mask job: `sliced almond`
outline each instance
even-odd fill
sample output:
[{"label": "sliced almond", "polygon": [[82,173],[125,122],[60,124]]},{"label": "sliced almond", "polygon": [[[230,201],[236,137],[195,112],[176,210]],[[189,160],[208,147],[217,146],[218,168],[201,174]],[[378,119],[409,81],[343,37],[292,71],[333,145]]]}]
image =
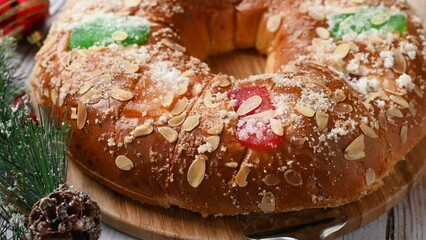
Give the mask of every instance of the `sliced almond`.
[{"label": "sliced almond", "polygon": [[[95,70],[87,72],[88,73],[82,73],[82,74],[87,76],[87,79],[84,80],[91,80],[97,77],[101,77],[101,75],[105,74],[103,73],[105,72],[100,69],[95,69]],[[87,56],[83,57],[87,59],[89,57]],[[85,55],[89,54],[88,53],[84,53],[84,56]],[[79,54],[83,54],[82,52],[79,52]]]},{"label": "sliced almond", "polygon": [[374,184],[376,180],[376,175],[373,169],[369,168],[369,170],[368,168],[365,174],[365,179],[367,186],[370,186]]},{"label": "sliced almond", "polygon": [[207,156],[203,155],[200,155],[192,162],[188,170],[187,175],[187,180],[190,185],[194,188],[196,188],[200,185],[204,178],[206,169],[206,164]]},{"label": "sliced almond", "polygon": [[299,148],[303,147],[304,143],[305,145],[306,140],[305,138],[297,137],[291,137],[290,140],[291,144],[296,147]]},{"label": "sliced almond", "polygon": [[332,94],[331,90],[327,88],[327,87],[324,83],[324,82],[320,80],[310,79],[309,81],[305,83],[307,88],[321,90],[325,90],[330,93],[327,95],[331,95]]},{"label": "sliced almond", "polygon": [[83,129],[86,123],[87,117],[87,110],[85,104],[81,102],[78,103],[77,118],[77,128],[79,129]]},{"label": "sliced almond", "polygon": [[406,92],[402,91],[396,91],[398,90],[394,91],[390,91],[387,89],[385,89],[385,91],[393,95],[400,96],[402,96],[406,94]]},{"label": "sliced almond", "polygon": [[325,14],[323,13],[318,11],[312,10],[313,11],[309,11],[309,16],[314,19],[320,21],[325,20]]},{"label": "sliced almond", "polygon": [[150,7],[154,7],[157,6],[158,2],[158,0],[147,0],[146,3],[147,1],[146,5],[147,4],[146,6]]},{"label": "sliced almond", "polygon": [[209,108],[216,108],[216,105],[212,103],[212,94],[210,90],[207,90],[204,98],[204,104]]},{"label": "sliced almond", "polygon": [[371,102],[378,98],[380,97],[378,96],[382,95],[378,92],[373,92],[375,93],[369,93],[366,100],[367,102]]},{"label": "sliced almond", "polygon": [[111,97],[116,100],[124,102],[124,101],[128,101],[132,99],[134,97],[133,93],[125,90],[116,88],[111,91]]},{"label": "sliced almond", "polygon": [[338,59],[344,59],[349,53],[351,49],[351,45],[347,43],[343,43],[336,47],[336,48],[333,55]]},{"label": "sliced almond", "polygon": [[162,106],[166,108],[170,107],[172,105],[174,98],[174,94],[171,92],[168,93],[162,97],[161,102]]},{"label": "sliced almond", "polygon": [[95,104],[99,102],[102,98],[102,91],[101,91],[97,89],[91,89],[85,93],[82,98],[82,101],[89,104]]},{"label": "sliced almond", "polygon": [[415,107],[414,103],[411,101],[409,104],[409,111],[410,113],[414,118],[417,114],[417,109]]},{"label": "sliced almond", "polygon": [[293,186],[299,186],[303,184],[303,182],[300,174],[297,172],[293,170],[287,170],[286,172],[285,170],[284,176],[287,182],[288,183]]},{"label": "sliced almond", "polygon": [[271,16],[270,16],[267,21],[266,26],[268,31],[272,33],[276,32],[279,28],[281,24],[282,18],[279,14]]},{"label": "sliced almond", "polygon": [[56,89],[54,88],[52,88],[50,92],[50,96],[52,103],[56,104],[58,99],[58,94]]},{"label": "sliced almond", "polygon": [[99,77],[99,83],[104,84],[111,84],[112,82],[112,78],[111,74],[105,73],[107,74],[100,74]]},{"label": "sliced almond", "polygon": [[181,85],[180,85],[177,91],[177,95],[181,96],[186,94],[188,90],[188,86],[187,84],[183,84]]},{"label": "sliced almond", "polygon": [[186,117],[186,113],[185,112],[181,114],[172,118],[168,121],[168,125],[172,127],[176,127],[182,125],[184,122]]},{"label": "sliced almond", "polygon": [[176,141],[178,137],[178,132],[172,128],[168,127],[160,127],[159,126],[158,131],[168,142],[172,143]]},{"label": "sliced almond", "polygon": [[365,153],[365,146],[364,135],[362,134],[354,140],[348,146],[345,150],[344,157],[347,160],[356,160],[364,158],[366,156]]},{"label": "sliced almond", "polygon": [[312,109],[308,107],[300,105],[296,105],[296,110],[301,114],[307,117],[313,117],[315,115],[315,111]]},{"label": "sliced almond", "polygon": [[128,38],[128,34],[124,31],[120,30],[113,32],[111,36],[114,41],[121,42],[127,39]]},{"label": "sliced almond", "polygon": [[[332,64],[331,66],[337,70],[340,71],[344,71],[345,67],[345,61],[343,59],[337,58],[331,59],[335,62],[330,63]],[[326,64],[324,64],[320,66],[327,67]]]},{"label": "sliced almond", "polygon": [[406,61],[402,53],[397,49],[393,49],[392,51],[394,55],[394,64],[393,69],[395,73],[402,74],[406,72],[407,66]]},{"label": "sliced almond", "polygon": [[408,39],[413,43],[419,47],[420,46],[422,45],[420,43],[416,36],[412,35],[408,35],[407,38]]},{"label": "sliced almond", "polygon": [[93,86],[93,83],[91,82],[86,82],[80,89],[78,93],[82,95],[83,95],[89,91]]},{"label": "sliced almond", "polygon": [[65,102],[65,98],[66,98],[69,92],[70,87],[71,89],[71,85],[68,81],[68,84],[64,84],[61,88],[60,90],[59,88],[59,98],[58,104],[61,108],[63,106]]},{"label": "sliced almond", "polygon": [[385,79],[382,84],[382,85],[386,92],[394,92],[396,91],[396,87],[397,87],[395,82],[393,81],[388,80],[390,79]]},{"label": "sliced almond", "polygon": [[[327,41],[321,38],[316,38],[312,39],[312,46],[319,48],[323,47],[327,45]],[[321,65],[323,64],[318,64]]]},{"label": "sliced almond", "polygon": [[73,120],[76,120],[77,118],[77,108],[73,107],[71,107],[71,114],[70,118]]},{"label": "sliced almond", "polygon": [[135,64],[129,63],[127,63],[127,62],[123,64],[123,66],[125,70],[126,73],[137,73],[139,69],[139,66]]},{"label": "sliced almond", "polygon": [[188,70],[187,70],[180,75],[180,78],[189,78],[195,75],[195,74],[194,70],[190,69]]},{"label": "sliced almond", "polygon": [[363,105],[365,109],[369,111],[373,111],[374,109],[374,108],[370,103],[366,102],[362,102]]},{"label": "sliced almond", "polygon": [[224,88],[229,86],[231,85],[231,81],[229,79],[227,75],[219,75],[217,76],[216,76],[218,83],[219,81],[219,86]]},{"label": "sliced almond", "polygon": [[367,125],[363,123],[361,123],[360,126],[361,129],[364,134],[369,137],[374,139],[377,138],[378,138],[378,136],[374,130],[370,127]]},{"label": "sliced almond", "polygon": [[371,71],[367,66],[361,65],[359,69],[360,74],[363,76],[367,76]]},{"label": "sliced almond", "polygon": [[275,186],[279,184],[280,182],[280,180],[278,176],[274,174],[268,174],[268,176],[267,174],[263,180],[264,183],[268,186]]},{"label": "sliced almond", "polygon": [[127,157],[123,155],[121,155],[117,157],[115,161],[116,166],[121,170],[125,171],[129,171],[134,168],[134,163]]},{"label": "sliced almond", "polygon": [[279,114],[274,110],[267,110],[262,112],[250,115],[247,116],[242,118],[242,120],[254,119],[258,119],[261,120],[261,119],[265,120],[273,118],[274,118]]},{"label": "sliced almond", "polygon": [[328,114],[321,111],[317,111],[316,114],[316,121],[317,125],[320,130],[323,130],[327,128],[329,119],[329,115]]},{"label": "sliced almond", "polygon": [[139,137],[146,136],[152,133],[153,131],[153,127],[150,125],[139,125],[141,126],[137,126],[134,131],[134,137]]},{"label": "sliced almond", "polygon": [[403,118],[404,116],[402,112],[399,109],[393,107],[389,108],[386,112],[386,116],[390,118],[396,117],[399,118]]},{"label": "sliced almond", "polygon": [[209,129],[208,129],[207,133],[212,135],[216,135],[221,134],[224,128],[224,124],[221,120],[221,122],[216,123],[214,126]]},{"label": "sliced almond", "polygon": [[65,69],[68,68],[71,62],[71,57],[72,57],[70,52],[66,52],[62,53],[63,57],[60,60],[61,64]]},{"label": "sliced almond", "polygon": [[196,128],[199,125],[200,121],[200,115],[192,115],[187,118],[183,124],[182,127],[183,130],[189,132]]},{"label": "sliced almond", "polygon": [[247,165],[243,164],[242,164],[238,172],[235,177],[234,181],[239,187],[243,187],[247,186],[248,182],[247,183],[247,178],[251,170]]},{"label": "sliced almond", "polygon": [[409,108],[409,103],[403,98],[400,96],[392,95],[391,94],[390,99],[399,105],[403,108],[406,109],[404,108]]},{"label": "sliced almond", "polygon": [[353,107],[351,105],[343,103],[338,103],[340,104],[336,104],[334,108],[334,112],[335,112],[339,114],[347,114],[352,112],[353,111]]},{"label": "sliced almond", "polygon": [[280,120],[274,119],[273,118],[269,120],[270,122],[271,128],[274,133],[279,136],[283,136],[284,134],[284,130],[282,124],[282,122]]},{"label": "sliced almond", "polygon": [[259,207],[262,211],[266,213],[270,212],[274,212],[275,210],[275,197],[272,192],[267,192],[263,195],[260,205],[259,203]]},{"label": "sliced almond", "polygon": [[238,163],[236,162],[229,162],[225,163],[225,166],[231,168],[237,168],[238,167]]},{"label": "sliced almond", "polygon": [[266,60],[265,67],[265,69],[264,67],[266,73],[273,73],[276,68],[277,60],[276,62],[277,57],[277,53],[275,52],[271,52],[267,58]]},{"label": "sliced almond", "polygon": [[139,5],[141,2],[141,0],[125,0],[124,3],[125,6],[129,8],[131,8],[139,6]]},{"label": "sliced almond", "polygon": [[416,95],[421,98],[423,98],[423,92],[421,88],[416,85],[415,84],[414,90],[413,90]]},{"label": "sliced almond", "polygon": [[174,116],[181,114],[187,107],[189,103],[189,100],[185,97],[181,99],[176,103],[171,112]]},{"label": "sliced almond", "polygon": [[181,52],[186,52],[186,48],[181,45],[174,42],[168,39],[163,39],[162,38],[161,43],[173,50],[175,50]]},{"label": "sliced almond", "polygon": [[385,101],[389,101],[391,99],[388,97],[388,93],[387,95],[386,92],[380,89],[379,88],[378,94],[378,98]]},{"label": "sliced almond", "polygon": [[374,25],[378,26],[383,24],[389,20],[390,20],[391,16],[389,13],[379,13],[381,14],[377,14],[370,19],[370,22]]},{"label": "sliced almond", "polygon": [[407,141],[408,129],[407,125],[404,125],[401,129],[400,135],[401,141],[404,145]]},{"label": "sliced almond", "polygon": [[334,100],[336,102],[342,102],[346,99],[346,95],[343,90],[338,90],[333,93],[332,92],[331,99]]},{"label": "sliced almond", "polygon": [[326,28],[322,27],[317,27],[316,30],[317,35],[321,38],[327,40],[325,39],[329,39],[331,35],[330,33]]},{"label": "sliced almond", "polygon": [[285,65],[282,70],[283,73],[298,73],[300,71],[299,68],[293,65]]},{"label": "sliced almond", "polygon": [[210,153],[215,151],[219,146],[220,142],[220,137],[217,135],[213,135],[215,136],[210,136],[205,139],[205,142],[210,144],[210,148],[211,147],[208,152],[210,152]]},{"label": "sliced almond", "polygon": [[260,106],[262,102],[262,98],[259,96],[252,96],[241,104],[237,111],[237,114],[240,116],[245,115],[254,110]]}]

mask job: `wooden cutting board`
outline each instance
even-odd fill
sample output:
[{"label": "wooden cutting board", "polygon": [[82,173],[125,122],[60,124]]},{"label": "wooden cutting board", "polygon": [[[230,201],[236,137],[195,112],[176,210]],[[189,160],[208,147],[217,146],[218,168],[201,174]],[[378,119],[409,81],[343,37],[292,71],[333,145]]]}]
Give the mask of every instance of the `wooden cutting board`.
[{"label": "wooden cutting board", "polygon": [[[88,194],[99,203],[102,212],[103,222],[134,237],[145,239],[167,239],[171,238],[194,239],[243,239],[240,230],[240,226],[236,217],[215,217],[204,218],[197,214],[176,208],[166,209],[142,204],[116,193],[95,181],[83,173],[73,160],[69,161],[67,183]],[[340,236],[367,224],[377,218],[396,205],[421,178],[426,171],[426,139],[420,143],[396,166],[393,174],[385,179],[384,186],[374,193],[357,202],[347,205],[343,207],[347,215],[347,223],[343,229],[336,234]],[[262,73],[265,65],[265,59],[252,51],[240,51],[212,58],[207,61],[214,72],[224,72],[240,78],[253,74]],[[319,210],[319,214],[325,213],[332,210]]]}]

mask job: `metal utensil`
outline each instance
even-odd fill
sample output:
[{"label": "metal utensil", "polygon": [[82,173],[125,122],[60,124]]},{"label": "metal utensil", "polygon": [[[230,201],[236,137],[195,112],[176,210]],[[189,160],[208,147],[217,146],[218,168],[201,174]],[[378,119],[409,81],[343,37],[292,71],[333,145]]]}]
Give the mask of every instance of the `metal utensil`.
[{"label": "metal utensil", "polygon": [[284,213],[253,214],[243,215],[238,217],[242,233],[245,238],[249,240],[294,240],[317,239],[323,239],[325,240],[334,238],[338,232],[345,228],[349,215],[345,207],[339,207],[341,208],[323,209],[312,209],[294,212]]}]

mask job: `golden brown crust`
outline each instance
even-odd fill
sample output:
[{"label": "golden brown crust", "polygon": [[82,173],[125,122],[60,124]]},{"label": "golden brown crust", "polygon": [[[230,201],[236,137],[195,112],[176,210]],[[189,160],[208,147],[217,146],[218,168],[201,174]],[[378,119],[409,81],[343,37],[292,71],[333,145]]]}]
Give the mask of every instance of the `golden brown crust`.
[{"label": "golden brown crust", "polygon": [[[426,101],[423,95],[426,68],[424,31],[416,17],[408,14],[408,34],[367,40],[354,37],[341,40],[330,38],[318,28],[328,26],[324,16],[348,7],[351,3],[344,1],[274,1],[270,0],[214,1],[176,0],[140,1],[103,1],[99,2],[74,0],[69,2],[53,27],[45,44],[38,55],[32,86],[40,104],[55,106],[62,113],[72,113],[70,123],[77,122],[69,153],[87,172],[115,190],[140,201],[166,207],[174,205],[204,214],[225,215],[265,211],[289,211],[310,208],[333,207],[357,200],[379,187],[383,178],[391,172],[394,166],[425,134],[424,130]],[[148,43],[142,46],[123,46],[96,47],[86,50],[68,50],[70,29],[89,15],[106,14],[144,16],[153,24]],[[263,122],[262,116],[250,121],[237,115],[236,102],[228,96],[230,91],[252,86],[266,87],[274,103],[273,116],[265,117],[269,125],[270,118],[275,119],[276,127],[284,127],[278,146],[267,150],[256,150],[245,145],[237,139],[245,139],[249,133],[241,131],[243,124]],[[212,74],[207,65],[194,57],[203,59],[209,55],[248,47],[256,47],[260,53],[268,53],[267,70],[274,73],[237,80],[230,76]],[[401,55],[407,66],[402,73],[396,68]],[[392,7],[407,11],[404,4],[390,3]]]}]

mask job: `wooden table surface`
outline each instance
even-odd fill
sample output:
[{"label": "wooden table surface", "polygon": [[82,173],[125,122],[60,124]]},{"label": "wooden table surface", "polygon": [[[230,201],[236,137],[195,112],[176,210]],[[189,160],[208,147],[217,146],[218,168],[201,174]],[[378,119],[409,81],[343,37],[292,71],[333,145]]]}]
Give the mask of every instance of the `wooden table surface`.
[{"label": "wooden table surface", "polygon": [[[366,226],[341,238],[345,240],[371,239],[378,240],[387,239],[391,240],[395,239],[406,239],[421,240],[426,239],[426,178],[425,176],[409,195],[394,208],[373,222]],[[29,75],[34,64],[33,59],[34,55],[37,49],[24,44],[19,46],[18,50],[21,64],[19,72],[25,75]],[[134,239],[103,224],[103,232],[100,240],[127,240]],[[414,7],[418,11],[426,17],[426,0],[408,0]],[[51,15],[54,16],[60,9],[63,4],[66,0],[51,0]],[[53,19],[52,17],[47,24],[49,25]]]}]

